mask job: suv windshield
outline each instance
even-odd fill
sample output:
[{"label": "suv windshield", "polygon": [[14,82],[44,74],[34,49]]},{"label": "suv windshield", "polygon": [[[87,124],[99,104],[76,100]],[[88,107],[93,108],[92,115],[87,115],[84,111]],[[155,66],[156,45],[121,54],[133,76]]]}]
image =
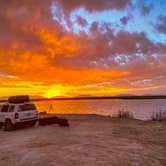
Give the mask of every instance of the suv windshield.
[{"label": "suv windshield", "polygon": [[36,110],[36,108],[34,104],[23,104],[25,105],[20,105],[20,111],[27,111],[32,110]]}]

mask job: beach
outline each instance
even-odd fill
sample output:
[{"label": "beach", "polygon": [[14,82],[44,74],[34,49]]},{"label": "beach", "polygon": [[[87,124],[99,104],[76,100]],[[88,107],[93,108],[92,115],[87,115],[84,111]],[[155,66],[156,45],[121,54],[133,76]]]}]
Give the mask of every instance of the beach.
[{"label": "beach", "polygon": [[56,124],[45,126],[37,126],[17,130],[10,132],[5,132],[0,129],[0,166],[35,166],[37,165],[44,166],[111,166],[109,165],[118,166],[132,165],[135,166],[148,166],[146,165],[155,166],[162,166],[166,165],[166,122],[142,121],[141,120],[113,118],[108,116],[104,116],[92,114],[93,115],[56,115],[59,117],[68,118],[71,127],[60,127]]}]

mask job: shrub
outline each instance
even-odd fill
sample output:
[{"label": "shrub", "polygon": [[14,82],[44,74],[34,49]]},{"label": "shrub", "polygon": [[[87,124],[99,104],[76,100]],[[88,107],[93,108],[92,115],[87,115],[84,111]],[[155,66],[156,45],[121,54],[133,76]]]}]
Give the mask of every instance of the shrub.
[{"label": "shrub", "polygon": [[166,111],[162,110],[158,110],[160,111],[153,112],[152,117],[151,115],[151,120],[154,121],[161,121],[166,120]]},{"label": "shrub", "polygon": [[132,119],[134,118],[132,113],[128,111],[125,111],[121,110],[123,111],[120,110],[118,114],[118,118]]}]

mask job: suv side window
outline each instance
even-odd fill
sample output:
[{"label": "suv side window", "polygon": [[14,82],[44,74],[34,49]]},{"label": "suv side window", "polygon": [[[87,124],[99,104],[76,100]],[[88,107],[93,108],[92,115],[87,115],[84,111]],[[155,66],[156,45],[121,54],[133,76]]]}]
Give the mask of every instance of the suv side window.
[{"label": "suv side window", "polygon": [[23,104],[25,105],[20,105],[19,108],[20,113],[21,111],[25,111],[36,110],[36,108],[34,104]]},{"label": "suv side window", "polygon": [[9,112],[14,112],[15,106],[13,105],[12,104],[9,108]]},{"label": "suv side window", "polygon": [[9,105],[3,105],[1,111],[2,112],[8,112]]}]

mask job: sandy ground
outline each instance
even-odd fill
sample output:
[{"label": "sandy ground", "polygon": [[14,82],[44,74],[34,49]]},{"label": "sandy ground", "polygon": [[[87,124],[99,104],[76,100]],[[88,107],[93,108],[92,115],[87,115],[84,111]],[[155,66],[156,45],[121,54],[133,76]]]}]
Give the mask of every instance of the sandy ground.
[{"label": "sandy ground", "polygon": [[68,118],[71,126],[70,128],[64,127],[60,127],[57,125],[39,126],[7,132],[0,130],[0,166],[112,166],[123,166],[127,165],[140,166],[155,166],[166,165],[166,122],[145,122],[137,120],[121,120],[117,118],[112,118],[94,115],[66,115],[62,117]]}]

